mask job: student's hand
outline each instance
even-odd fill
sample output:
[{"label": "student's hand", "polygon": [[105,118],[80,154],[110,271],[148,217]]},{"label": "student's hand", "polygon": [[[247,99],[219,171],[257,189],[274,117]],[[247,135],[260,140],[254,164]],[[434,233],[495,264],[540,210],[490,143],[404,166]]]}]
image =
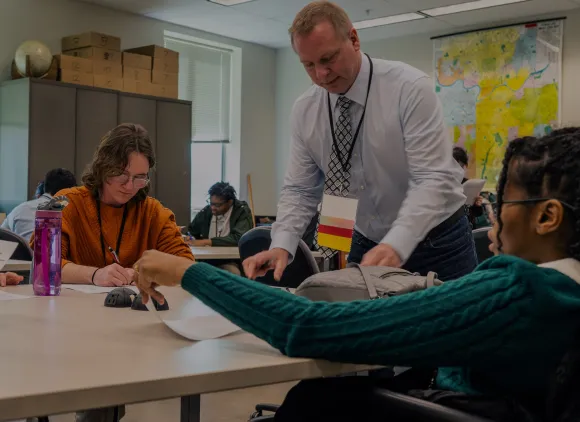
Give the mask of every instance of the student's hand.
[{"label": "student's hand", "polygon": [[23,279],[23,277],[11,272],[6,272],[8,273],[0,273],[0,287],[4,287],[8,285],[16,285],[20,283]]},{"label": "student's hand", "polygon": [[363,266],[385,266],[397,268],[401,267],[402,262],[400,257],[393,247],[388,244],[382,243],[373,248],[368,252],[364,255],[361,264]]},{"label": "student's hand", "polygon": [[98,269],[94,275],[93,280],[94,284],[98,286],[111,287],[127,285],[132,283],[134,276],[134,269],[127,269],[115,263],[114,263],[106,267]]},{"label": "student's hand", "polygon": [[473,205],[477,207],[481,207],[483,203],[483,198],[480,196],[478,196],[475,200],[474,204]]},{"label": "student's hand", "polygon": [[192,246],[201,247],[211,247],[212,245],[212,241],[209,239],[195,239],[197,240],[193,240],[191,244]]},{"label": "student's hand", "polygon": [[269,270],[274,270],[274,278],[276,281],[280,281],[284,271],[288,265],[289,253],[285,249],[279,248],[275,248],[271,250],[259,253],[243,261],[244,274],[251,279],[264,276]]},{"label": "student's hand", "polygon": [[138,288],[141,292],[143,303],[147,303],[151,296],[160,303],[164,303],[164,298],[162,294],[155,289],[159,286],[175,286],[180,285],[184,274],[193,263],[189,259],[168,254],[154,250],[150,250],[145,252],[141,258],[134,266],[134,279]]},{"label": "student's hand", "polygon": [[488,231],[488,239],[490,240],[489,251],[493,253],[495,255],[500,255],[501,253],[498,246],[497,234],[497,230],[498,230],[497,224],[494,224],[493,228],[492,229]]}]

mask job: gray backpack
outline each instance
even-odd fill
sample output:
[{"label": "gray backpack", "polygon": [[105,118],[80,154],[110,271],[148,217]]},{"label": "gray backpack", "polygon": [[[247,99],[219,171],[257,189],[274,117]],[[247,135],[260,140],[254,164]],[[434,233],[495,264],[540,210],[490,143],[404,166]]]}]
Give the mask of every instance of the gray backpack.
[{"label": "gray backpack", "polygon": [[429,272],[426,277],[397,268],[385,267],[364,267],[357,264],[349,264],[345,269],[334,271],[318,273],[306,279],[295,291],[296,295],[305,297],[313,301],[342,302],[370,299],[386,298],[425,289],[442,284],[435,273]]}]

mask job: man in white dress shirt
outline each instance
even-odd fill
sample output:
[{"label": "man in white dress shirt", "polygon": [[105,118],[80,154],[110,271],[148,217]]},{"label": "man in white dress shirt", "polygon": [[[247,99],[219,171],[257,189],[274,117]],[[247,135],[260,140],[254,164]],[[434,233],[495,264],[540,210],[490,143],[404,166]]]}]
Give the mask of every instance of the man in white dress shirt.
[{"label": "man in white dress shirt", "polygon": [[355,226],[348,261],[371,266],[383,265],[402,268],[421,273],[436,271],[442,280],[454,279],[472,271],[477,264],[471,229],[464,211],[465,198],[461,185],[463,171],[452,158],[452,143],[444,126],[442,110],[431,81],[424,73],[404,63],[373,59],[361,52],[358,34],[344,10],[330,2],[312,2],[298,13],[290,30],[292,46],[314,84],[295,102],[291,117],[291,154],[278,208],[277,221],[273,227],[271,249],[246,260],[243,265],[247,276],[253,279],[273,269],[278,280],[295,253],[299,240],[323,198],[329,196],[358,200]]}]

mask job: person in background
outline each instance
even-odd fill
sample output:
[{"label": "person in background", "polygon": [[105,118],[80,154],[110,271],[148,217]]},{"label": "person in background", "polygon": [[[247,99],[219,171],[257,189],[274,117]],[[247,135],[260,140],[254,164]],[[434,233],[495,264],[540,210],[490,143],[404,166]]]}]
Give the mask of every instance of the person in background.
[{"label": "person in background", "polygon": [[[467,206],[468,210],[468,217],[473,229],[477,228],[476,225],[476,219],[482,216],[484,212],[483,205],[483,198],[479,195],[471,206]],[[468,156],[466,151],[462,148],[457,146],[453,148],[453,157],[457,163],[461,166],[465,173],[468,166]],[[463,177],[462,184],[469,180],[465,177]]]},{"label": "person in background", "polygon": [[317,302],[219,271],[202,263],[193,265],[188,261],[148,250],[135,267],[137,284],[146,302],[150,296],[163,302],[163,296],[155,289],[156,285],[179,285],[241,328],[263,339],[288,356],[314,358],[353,363],[410,366],[414,368],[439,368],[435,375],[432,371],[410,378],[405,373],[391,379],[368,377],[326,378],[301,382],[290,391],[275,417],[275,421],[400,421],[390,417],[388,408],[373,401],[374,388],[386,388],[468,411],[495,421],[514,421],[528,420],[520,406],[543,420],[561,420],[557,417],[545,417],[547,399],[552,393],[551,382],[566,352],[575,347],[580,326],[580,206],[580,127],[573,133],[555,131],[539,139],[517,139],[508,144],[498,184],[498,219],[490,235],[491,249],[497,256],[485,261],[472,273],[439,286],[387,299],[346,302]]},{"label": "person in background", "polygon": [[272,228],[272,248],[244,260],[244,271],[252,279],[274,269],[274,278],[279,280],[295,253],[299,242],[324,198],[343,204],[350,216],[342,218],[356,221],[347,260],[361,265],[398,267],[423,274],[433,271],[443,280],[454,279],[471,271],[478,265],[470,225],[464,209],[465,198],[461,184],[461,170],[454,162],[451,154],[452,144],[444,124],[442,107],[433,89],[433,82],[425,73],[405,63],[372,58],[362,52],[358,33],[346,12],[331,1],[315,1],[305,6],[296,16],[289,31],[291,44],[313,85],[295,102],[291,116],[290,152],[286,175],[280,196],[277,219]]},{"label": "person in background", "polygon": [[27,240],[29,240],[34,230],[35,213],[39,205],[44,204],[50,200],[58,191],[76,186],[77,183],[74,174],[67,170],[62,168],[58,168],[49,171],[46,175],[43,184],[43,193],[37,198],[19,205],[12,210],[0,227],[10,230]]},{"label": "person in background", "polygon": [[[253,219],[251,211],[247,203],[236,198],[236,191],[229,183],[219,182],[210,187],[208,192],[209,198],[209,204],[198,213],[188,227],[188,234],[194,238],[187,242],[193,246],[208,246],[237,247],[239,241],[243,234],[253,228]],[[230,262],[216,261],[210,263],[233,273],[241,274],[238,262]]]},{"label": "person in background", "polygon": [[[91,284],[99,286],[119,286],[131,284],[133,280],[133,266],[146,249],[156,249],[165,253],[182,257],[190,262],[194,260],[191,250],[184,241],[175,222],[174,214],[157,200],[149,196],[149,174],[155,165],[155,156],[149,135],[143,127],[133,124],[121,124],[109,132],[102,138],[91,162],[82,177],[83,186],[61,191],[57,195],[65,195],[69,202],[62,212],[62,283]],[[92,410],[77,414],[77,422],[107,422],[115,420],[115,414],[124,415],[124,407]],[[91,354],[91,350],[87,350],[87,356]]]},{"label": "person in background", "polygon": [[0,287],[4,287],[14,285],[16,285],[23,281],[24,277],[14,273],[10,272],[2,273],[0,271]]}]

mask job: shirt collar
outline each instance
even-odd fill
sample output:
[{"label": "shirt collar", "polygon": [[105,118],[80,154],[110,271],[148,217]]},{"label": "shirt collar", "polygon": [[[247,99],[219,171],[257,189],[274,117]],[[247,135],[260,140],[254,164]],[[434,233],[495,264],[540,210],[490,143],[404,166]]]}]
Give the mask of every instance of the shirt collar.
[{"label": "shirt collar", "polygon": [[[366,100],[368,85],[370,74],[370,66],[368,58],[360,51],[361,59],[361,66],[359,72],[355,81],[348,91],[344,96],[360,105],[364,107]],[[336,94],[330,93],[330,99],[333,110],[336,106],[337,101],[340,94]]]},{"label": "shirt collar", "polygon": [[541,264],[538,267],[550,268],[555,270],[573,279],[576,283],[580,284],[580,262],[573,258],[568,258]]}]

